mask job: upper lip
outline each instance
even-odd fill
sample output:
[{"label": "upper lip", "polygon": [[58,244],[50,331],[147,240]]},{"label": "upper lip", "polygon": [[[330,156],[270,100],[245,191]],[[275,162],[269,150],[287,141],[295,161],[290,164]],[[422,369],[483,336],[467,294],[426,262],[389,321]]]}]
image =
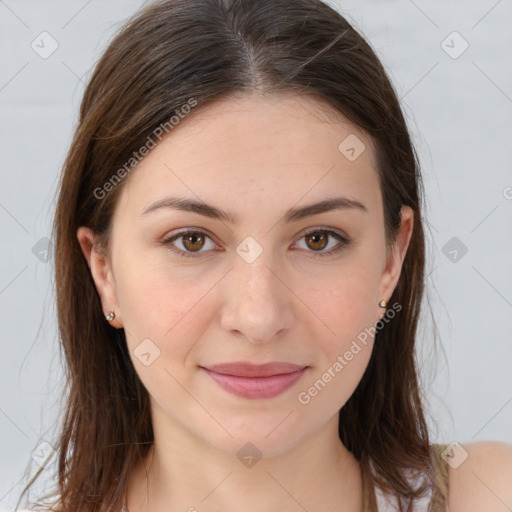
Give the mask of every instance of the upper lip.
[{"label": "upper lip", "polygon": [[214,365],[203,368],[222,374],[244,377],[267,377],[275,375],[286,374],[295,372],[303,369],[307,366],[283,362],[272,362],[264,364],[255,364],[247,362],[233,362]]}]

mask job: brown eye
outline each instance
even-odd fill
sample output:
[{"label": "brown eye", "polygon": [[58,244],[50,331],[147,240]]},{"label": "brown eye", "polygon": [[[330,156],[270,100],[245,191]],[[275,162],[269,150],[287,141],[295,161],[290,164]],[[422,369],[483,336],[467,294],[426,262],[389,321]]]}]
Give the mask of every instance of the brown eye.
[{"label": "brown eye", "polygon": [[[293,244],[300,247],[300,243],[303,243],[305,247],[303,247],[307,252],[312,253],[314,257],[332,256],[350,245],[351,240],[332,230],[328,229],[316,229],[310,231],[303,235],[299,242]],[[338,243],[331,243],[336,241]],[[329,250],[323,250],[327,248]]]},{"label": "brown eye", "polygon": [[[215,244],[209,235],[202,231],[188,230],[177,233],[162,241],[162,244],[167,245],[169,249],[181,256],[188,257],[197,257],[206,252],[210,249],[215,250]],[[310,231],[301,237],[300,242],[304,241],[306,251],[311,253],[315,256],[331,256],[350,245],[351,241],[347,238],[334,231],[327,229],[317,229]],[[333,244],[332,242],[337,240],[338,242]],[[323,250],[327,248],[328,246],[330,250]],[[210,242],[210,247],[207,246]]]},{"label": "brown eye", "polygon": [[[177,253],[181,256],[190,257],[200,256],[202,253],[207,252],[208,249],[214,249],[215,244],[207,234],[201,231],[188,230],[177,233],[162,241],[162,244],[167,245],[173,252]],[[207,245],[209,241],[210,246]]]},{"label": "brown eye", "polygon": [[306,242],[310,248],[316,251],[321,251],[326,247],[328,243],[329,235],[322,231],[315,231],[317,232],[312,232],[304,236],[307,241]]},{"label": "brown eye", "polygon": [[182,242],[184,247],[189,251],[194,252],[200,250],[204,245],[205,238],[202,233],[197,232],[192,232],[182,236]]}]

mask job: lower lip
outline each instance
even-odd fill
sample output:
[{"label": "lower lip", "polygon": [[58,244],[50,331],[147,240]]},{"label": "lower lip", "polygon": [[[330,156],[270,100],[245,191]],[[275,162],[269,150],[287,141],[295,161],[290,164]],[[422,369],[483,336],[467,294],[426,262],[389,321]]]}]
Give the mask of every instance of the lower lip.
[{"label": "lower lip", "polygon": [[294,372],[266,377],[244,377],[221,374],[202,367],[204,371],[224,389],[240,397],[251,399],[262,399],[275,397],[288,389],[296,383],[302,376],[305,372],[307,368]]}]

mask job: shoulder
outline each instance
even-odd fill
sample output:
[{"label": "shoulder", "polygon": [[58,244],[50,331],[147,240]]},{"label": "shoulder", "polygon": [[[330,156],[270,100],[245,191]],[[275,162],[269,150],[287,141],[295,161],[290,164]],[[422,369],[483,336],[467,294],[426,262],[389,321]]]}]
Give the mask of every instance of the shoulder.
[{"label": "shoulder", "polygon": [[471,443],[461,443],[445,456],[448,463],[448,478],[449,500],[448,512],[465,512],[469,510],[473,512],[509,512],[512,508],[512,445],[506,443],[482,441]]}]

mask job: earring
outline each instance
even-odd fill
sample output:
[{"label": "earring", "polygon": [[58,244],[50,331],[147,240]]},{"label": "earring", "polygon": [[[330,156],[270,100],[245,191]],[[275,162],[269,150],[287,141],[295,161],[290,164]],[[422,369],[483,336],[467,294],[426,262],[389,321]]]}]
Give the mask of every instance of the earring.
[{"label": "earring", "polygon": [[387,306],[387,302],[385,300],[381,300],[379,303],[379,306],[382,308],[386,308]]},{"label": "earring", "polygon": [[115,314],[113,310],[112,310],[110,314],[106,316],[105,315],[105,319],[110,323],[115,317]]}]

